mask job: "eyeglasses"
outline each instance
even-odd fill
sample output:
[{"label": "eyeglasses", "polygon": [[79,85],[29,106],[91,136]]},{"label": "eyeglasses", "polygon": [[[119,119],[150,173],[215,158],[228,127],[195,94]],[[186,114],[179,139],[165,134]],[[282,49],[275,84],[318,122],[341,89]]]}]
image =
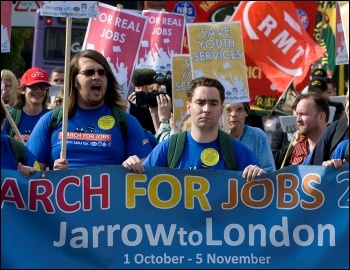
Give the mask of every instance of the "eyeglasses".
[{"label": "eyeglasses", "polygon": [[64,82],[64,79],[55,79],[53,80],[55,83],[60,82]]},{"label": "eyeglasses", "polygon": [[238,107],[234,108],[231,108],[233,109],[229,108],[227,110],[227,114],[232,114],[230,113],[235,112],[237,114],[243,114],[245,111],[246,110],[242,107]]},{"label": "eyeglasses", "polygon": [[88,77],[94,76],[95,72],[97,72],[99,76],[103,76],[107,75],[107,70],[103,69],[87,69],[85,70],[80,72],[80,74],[82,74]]},{"label": "eyeglasses", "polygon": [[26,86],[32,90],[39,90],[37,89],[45,90],[49,90],[49,87],[45,84],[34,84],[32,85]]}]

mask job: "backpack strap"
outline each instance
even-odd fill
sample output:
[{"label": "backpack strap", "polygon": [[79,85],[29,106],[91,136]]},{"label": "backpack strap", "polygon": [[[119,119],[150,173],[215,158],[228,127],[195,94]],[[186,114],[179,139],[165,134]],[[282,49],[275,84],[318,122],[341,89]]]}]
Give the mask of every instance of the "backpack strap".
[{"label": "backpack strap", "polygon": [[124,110],[117,106],[113,106],[111,107],[113,115],[115,119],[116,123],[120,130],[124,139],[124,141],[127,137],[127,118],[126,113]]},{"label": "backpack strap", "polygon": [[234,146],[233,144],[231,135],[219,129],[219,133],[218,134],[220,150],[221,150],[225,163],[229,170],[236,170],[237,168],[236,163],[236,159],[234,151]]},{"label": "backpack strap", "polygon": [[345,152],[344,156],[345,160],[349,163],[349,143],[348,141],[346,148],[345,147]]},{"label": "backpack strap", "polygon": [[183,150],[185,142],[186,136],[187,131],[182,131],[184,132],[176,133],[170,136],[169,141],[169,145],[168,149],[167,158],[168,167],[171,168],[175,168],[179,161],[181,157]]},{"label": "backpack strap", "polygon": [[[21,117],[22,111],[21,109],[13,108],[10,110],[10,114],[13,120],[17,127],[18,127]],[[8,135],[11,137],[15,136],[14,135],[14,131],[11,125],[10,126],[8,131]]]},{"label": "backpack strap", "polygon": [[[181,157],[183,150],[185,142],[186,136],[186,131],[178,133],[176,133],[170,136],[169,141],[169,145],[168,149],[167,158],[168,167],[175,168],[179,161]],[[234,152],[234,148],[231,135],[219,129],[218,137],[219,141],[219,146],[224,158],[225,163],[229,170],[236,170],[237,166],[236,165],[236,158]]]},{"label": "backpack strap", "polygon": [[18,141],[12,137],[8,136],[12,151],[13,154],[17,163],[20,162],[22,163],[20,164],[26,165],[26,155],[25,148],[24,144]]},{"label": "backpack strap", "polygon": [[51,135],[57,126],[61,121],[63,116],[63,112],[62,105],[58,105],[54,110],[52,115],[51,116],[49,130]]}]

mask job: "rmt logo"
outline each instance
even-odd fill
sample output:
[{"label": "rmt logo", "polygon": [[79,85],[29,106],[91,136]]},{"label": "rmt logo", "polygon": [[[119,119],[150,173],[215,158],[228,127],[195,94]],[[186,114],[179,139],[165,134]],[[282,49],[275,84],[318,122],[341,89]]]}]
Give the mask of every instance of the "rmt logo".
[{"label": "rmt logo", "polygon": [[44,74],[42,72],[38,71],[34,72],[36,73],[31,74],[31,77],[36,78],[44,78]]}]

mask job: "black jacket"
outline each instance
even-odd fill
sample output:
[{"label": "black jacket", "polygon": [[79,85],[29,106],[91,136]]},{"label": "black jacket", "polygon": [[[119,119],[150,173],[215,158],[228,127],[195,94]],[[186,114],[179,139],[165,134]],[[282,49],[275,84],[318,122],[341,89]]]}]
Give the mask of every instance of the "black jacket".
[{"label": "black jacket", "polygon": [[140,123],[143,128],[149,131],[153,134],[155,134],[155,130],[150,112],[147,106],[138,106],[135,104],[129,101],[130,107],[130,114],[134,116]]},{"label": "black jacket", "polygon": [[349,129],[347,125],[348,120],[347,117],[343,117],[340,119],[335,121],[328,126],[323,132],[320,136],[314,149],[310,160],[308,165],[322,165],[322,162],[330,159],[331,155],[338,144],[342,141],[349,138]]},{"label": "black jacket", "polygon": [[339,120],[343,113],[345,109],[342,103],[341,102],[329,101],[328,102],[329,106],[334,106],[336,109],[332,123],[333,122],[337,120]]},{"label": "black jacket", "polygon": [[[288,149],[290,142],[287,137],[287,133],[283,131],[281,127],[275,130],[272,134],[270,146],[274,157],[275,165],[277,170],[280,169]],[[291,165],[290,164],[290,159],[292,152],[291,150],[284,165],[285,166]]]}]

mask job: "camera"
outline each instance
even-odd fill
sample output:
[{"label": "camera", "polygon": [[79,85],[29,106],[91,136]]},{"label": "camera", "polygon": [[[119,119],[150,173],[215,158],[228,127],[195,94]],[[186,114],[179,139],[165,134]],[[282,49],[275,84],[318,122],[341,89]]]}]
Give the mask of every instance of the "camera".
[{"label": "camera", "polygon": [[146,92],[140,91],[136,92],[136,105],[140,106],[145,105],[147,105],[151,107],[157,107],[158,105],[156,97],[161,94],[168,94],[171,98],[172,90],[171,86],[172,82],[172,79],[171,72],[167,72],[165,75],[161,74],[156,74],[153,78],[153,83],[159,85],[164,85],[166,90],[165,92],[161,90],[159,91]]}]

